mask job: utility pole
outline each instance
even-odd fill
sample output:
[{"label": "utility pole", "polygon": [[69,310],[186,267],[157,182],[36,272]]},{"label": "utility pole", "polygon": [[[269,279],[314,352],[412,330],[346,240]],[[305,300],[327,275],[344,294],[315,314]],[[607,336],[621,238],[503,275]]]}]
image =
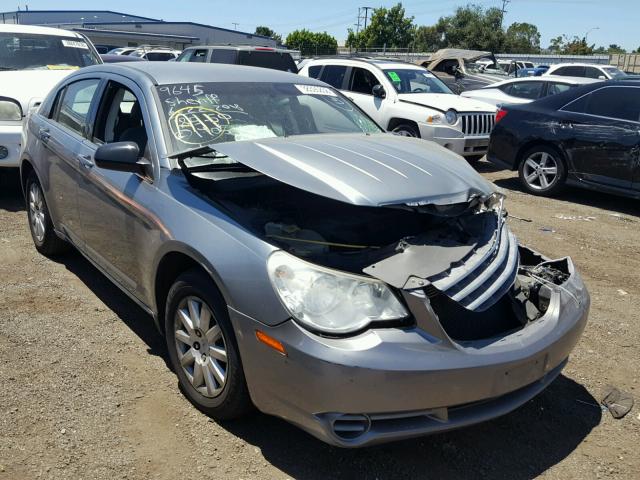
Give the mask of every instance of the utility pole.
[{"label": "utility pole", "polygon": [[237,30],[239,23],[235,22],[231,22],[234,26],[234,30]]},{"label": "utility pole", "polygon": [[373,7],[365,6],[360,8],[363,10],[364,10],[364,27],[366,30],[367,26],[368,16],[368,12],[369,10],[373,10]]},{"label": "utility pole", "polygon": [[503,27],[504,17],[507,12],[506,8],[511,1],[512,0],[502,0],[501,17],[501,28]]},{"label": "utility pole", "polygon": [[359,34],[360,30],[360,22],[362,17],[361,16],[361,7],[358,7],[357,22],[355,25],[356,27],[356,35]]}]

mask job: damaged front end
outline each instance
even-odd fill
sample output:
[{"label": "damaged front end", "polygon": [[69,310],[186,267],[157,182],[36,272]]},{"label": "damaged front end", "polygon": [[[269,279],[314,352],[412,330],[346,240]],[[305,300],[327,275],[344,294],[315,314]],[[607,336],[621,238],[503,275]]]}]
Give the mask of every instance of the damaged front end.
[{"label": "damaged front end", "polygon": [[[448,170],[418,158],[412,145],[400,153],[381,143],[356,143],[361,140],[343,136],[320,143],[314,139],[278,140],[215,145],[216,149],[205,147],[178,160],[190,182],[254,235],[297,258],[308,262],[309,269],[329,269],[312,275],[307,273],[304,282],[332,282],[344,289],[352,284],[340,280],[340,272],[360,278],[363,285],[378,292],[369,294],[369,305],[375,303],[374,295],[388,295],[387,285],[393,287],[398,297],[425,296],[439,326],[429,328],[457,341],[485,339],[515,331],[543,316],[549,306],[551,294],[569,275],[566,261],[527,263],[522,261],[523,253],[507,224],[503,196],[497,193],[466,165],[453,164]],[[323,335],[352,335],[370,326],[409,326],[416,318],[413,313],[391,317],[377,311],[348,325],[334,325],[341,320],[323,319],[324,323],[302,322],[306,327]],[[313,169],[327,158],[346,171],[361,173],[353,182],[336,185]],[[371,186],[380,189],[381,170],[391,178],[390,182],[402,182],[409,197],[397,202],[386,192],[377,198]],[[278,293],[294,319],[302,320],[304,313],[289,301],[294,294],[277,286]],[[433,197],[417,196],[420,181],[431,182],[437,193]],[[309,302],[324,302],[323,307],[337,309],[338,300],[316,297]],[[282,256],[282,271],[292,275],[295,269]],[[347,309],[340,311],[343,318],[352,314]],[[346,202],[345,192],[352,194],[352,202]],[[281,164],[292,165],[294,169],[283,169]],[[367,277],[384,283],[367,282]],[[528,261],[536,256],[525,254]],[[342,302],[356,301],[343,297]],[[278,265],[269,267],[271,273]]]}]

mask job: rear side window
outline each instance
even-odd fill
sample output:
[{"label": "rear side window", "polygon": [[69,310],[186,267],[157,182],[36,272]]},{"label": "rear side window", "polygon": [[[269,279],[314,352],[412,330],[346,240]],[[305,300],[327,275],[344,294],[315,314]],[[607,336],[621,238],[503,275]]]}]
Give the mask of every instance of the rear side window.
[{"label": "rear side window", "polygon": [[542,90],[543,84],[542,82],[533,81],[531,82],[518,82],[512,83],[506,91],[506,93],[512,96],[520,98],[529,99],[535,99],[539,98]]},{"label": "rear side window", "polygon": [[310,66],[308,69],[309,76],[312,78],[319,78],[321,69],[323,67],[320,65],[313,65],[315,66]]},{"label": "rear side window", "polygon": [[91,104],[100,80],[98,79],[90,79],[86,80],[82,80],[69,84],[62,95],[57,114],[55,119],[58,123],[83,136],[85,135],[87,124],[87,119]]},{"label": "rear side window", "polygon": [[557,75],[566,76],[570,76],[585,77],[585,67],[575,66],[568,66],[566,67],[562,67],[552,72],[552,74]]},{"label": "rear side window", "polygon": [[563,108],[563,110],[579,113],[583,113],[611,118],[631,121],[640,122],[640,88],[630,87],[606,87],[591,93],[571,103]]},{"label": "rear side window", "polygon": [[165,52],[151,52],[144,55],[145,58],[150,61],[167,61],[174,58],[176,57],[171,53]]},{"label": "rear side window", "polygon": [[560,83],[554,82],[549,82],[548,85],[547,89],[546,96],[549,96],[561,93],[566,91],[573,87],[572,86],[567,84]]},{"label": "rear side window", "polygon": [[329,84],[338,89],[342,89],[345,76],[347,68],[346,66],[332,65],[326,65],[324,68],[320,79],[324,82]]},{"label": "rear side window", "polygon": [[231,64],[235,64],[236,62],[237,51],[230,49],[213,49],[210,62],[212,63]]},{"label": "rear side window", "polygon": [[294,61],[289,53],[272,51],[267,51],[254,50],[250,51],[238,51],[238,64],[243,65],[267,68],[283,71],[297,73],[297,68]]}]

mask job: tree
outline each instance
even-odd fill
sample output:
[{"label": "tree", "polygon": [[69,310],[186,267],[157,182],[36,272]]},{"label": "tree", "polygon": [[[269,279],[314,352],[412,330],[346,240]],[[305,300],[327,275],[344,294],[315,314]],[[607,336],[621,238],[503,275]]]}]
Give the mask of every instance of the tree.
[{"label": "tree", "polygon": [[505,35],[501,25],[502,15],[500,8],[491,8],[485,9],[479,5],[470,4],[464,7],[459,7],[452,16],[441,17],[436,24],[436,29],[444,33],[442,47],[451,47],[498,52],[502,50]]},{"label": "tree", "polygon": [[616,44],[610,44],[607,50],[607,53],[612,54],[621,54],[626,53],[626,50],[620,46]]},{"label": "tree", "polygon": [[286,38],[286,45],[290,48],[301,50],[301,56],[326,55],[333,55],[337,53],[337,40],[326,32],[318,33],[310,31],[306,29],[292,31]]},{"label": "tree", "polygon": [[385,8],[380,8],[374,9],[368,26],[357,34],[349,28],[346,46],[358,48],[371,48],[375,47],[380,48],[384,47],[389,48],[405,48],[410,47],[413,40],[414,28],[413,17],[406,17],[404,8],[400,2],[389,9]]},{"label": "tree", "polygon": [[432,26],[421,26],[416,29],[414,41],[414,50],[420,52],[434,52],[444,47],[443,46],[444,31],[439,30],[438,25]]},{"label": "tree", "polygon": [[257,35],[265,36],[271,38],[277,42],[279,44],[283,43],[282,42],[282,38],[280,34],[278,34],[273,30],[266,26],[257,26],[255,30],[254,34]]},{"label": "tree", "polygon": [[509,26],[505,34],[503,51],[506,53],[540,53],[540,40],[541,36],[536,26],[529,23],[519,23],[515,22]]},{"label": "tree", "polygon": [[575,36],[570,39],[565,35],[553,38],[549,47],[549,50],[556,54],[575,55],[590,55],[594,54],[595,45],[587,45],[586,38]]}]

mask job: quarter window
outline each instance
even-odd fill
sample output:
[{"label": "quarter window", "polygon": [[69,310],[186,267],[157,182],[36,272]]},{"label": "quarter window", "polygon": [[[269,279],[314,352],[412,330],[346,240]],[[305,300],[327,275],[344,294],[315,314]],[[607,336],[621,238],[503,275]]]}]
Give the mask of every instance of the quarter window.
[{"label": "quarter window", "polygon": [[548,85],[546,95],[549,96],[561,93],[566,91],[573,87],[572,86],[567,84],[554,82],[549,82]]},{"label": "quarter window", "polygon": [[347,68],[346,66],[332,65],[326,65],[322,71],[321,80],[324,82],[329,84],[338,89],[342,89],[345,75]]},{"label": "quarter window", "polygon": [[68,85],[63,92],[57,115],[56,121],[80,135],[85,135],[90,107],[95,93],[100,80],[96,79],[89,79],[75,82]]}]

